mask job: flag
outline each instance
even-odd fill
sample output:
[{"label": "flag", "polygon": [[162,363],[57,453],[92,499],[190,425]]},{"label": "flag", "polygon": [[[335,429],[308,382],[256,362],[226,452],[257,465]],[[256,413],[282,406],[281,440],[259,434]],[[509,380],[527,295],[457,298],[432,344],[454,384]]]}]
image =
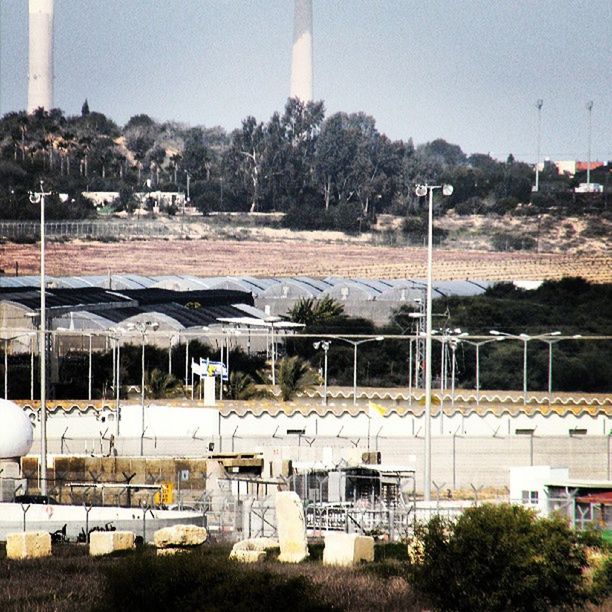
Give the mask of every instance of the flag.
[{"label": "flag", "polygon": [[[432,394],[431,397],[431,405],[439,405],[442,403],[441,402],[438,396]],[[418,403],[423,406],[425,405],[426,401],[426,396],[424,396],[418,400]]]},{"label": "flag", "polygon": [[374,416],[375,417],[382,417],[386,416],[386,412],[387,412],[385,407],[372,401],[368,401],[368,411],[370,417]]}]

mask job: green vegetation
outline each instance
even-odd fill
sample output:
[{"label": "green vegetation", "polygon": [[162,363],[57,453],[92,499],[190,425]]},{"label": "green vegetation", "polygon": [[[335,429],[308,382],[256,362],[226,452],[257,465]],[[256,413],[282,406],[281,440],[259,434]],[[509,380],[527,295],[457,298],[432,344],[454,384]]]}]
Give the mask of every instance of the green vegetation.
[{"label": "green vegetation", "polygon": [[[585,178],[560,176],[550,163],[540,174],[540,193],[532,195],[533,168],[510,157],[502,162],[484,154],[466,155],[459,146],[441,139],[415,146],[411,139],[392,141],[377,130],[375,118],[363,113],[336,113],[326,117],[323,103],[290,99],[282,112],[275,112],[266,123],[248,115],[230,134],[219,127],[191,127],[171,121],[158,123],[145,114],[135,115],[122,127],[84,102],[81,115],[65,116],[61,109],[6,113],[0,120],[0,184],[8,188],[0,192],[0,219],[35,219],[38,211],[29,204],[27,193],[43,178],[49,190],[69,195],[64,202],[54,195],[47,203],[47,219],[79,219],[97,215],[93,206],[79,194],[84,191],[112,191],[120,193],[112,208],[132,213],[138,205],[133,193],[154,190],[189,192],[191,202],[202,212],[221,211],[284,212],[286,227],[308,229],[336,229],[350,233],[367,230],[380,212],[407,216],[405,233],[412,241],[417,231],[422,237],[421,205],[413,192],[415,183],[423,181],[450,182],[456,189],[451,197],[439,200],[438,215],[453,207],[460,214],[537,214],[543,211],[578,214],[595,210],[605,213],[606,194],[575,194],[571,189]],[[605,167],[592,172],[590,179],[607,185]]]},{"label": "green vegetation", "polygon": [[[496,330],[517,335],[524,333],[531,335],[560,331],[563,336],[583,335],[553,344],[553,391],[609,392],[612,378],[612,354],[609,340],[587,340],[587,336],[612,336],[612,284],[591,284],[581,279],[569,278],[559,281],[547,281],[535,290],[524,290],[509,284],[497,284],[480,296],[439,298],[434,303],[434,312],[445,316],[434,318],[437,326],[447,329],[459,328],[471,335],[494,339],[488,331]],[[315,337],[288,336],[285,341],[287,356],[300,358],[291,362],[282,360],[276,364],[279,385],[287,374],[287,398],[316,382],[312,372],[303,381],[297,372],[323,368],[323,352],[312,347],[316,337],[334,334],[345,336],[350,334],[407,336],[416,333],[408,308],[400,308],[387,326],[377,327],[370,321],[345,315],[341,304],[331,299],[299,301],[290,313],[291,318],[306,323],[304,332]],[[358,380],[361,386],[406,387],[408,380],[407,362],[409,354],[408,339],[388,338],[383,342],[371,342],[359,347]],[[509,339],[502,342],[492,342],[480,348],[480,389],[523,389],[523,342]],[[270,382],[270,361],[259,355],[247,355],[240,347],[230,350],[230,380],[225,386],[226,397],[245,400],[260,393],[257,386]],[[87,351],[84,344],[83,349],[72,351],[60,359],[58,379],[52,381],[53,397],[60,399],[87,398]],[[159,397],[181,394],[180,384],[161,374],[168,371],[168,349],[146,346],[146,366]],[[328,380],[330,385],[353,385],[353,347],[340,341],[332,341],[328,354]],[[528,343],[528,390],[545,391],[548,386],[549,345],[534,339]],[[30,397],[30,355],[9,355],[9,397]],[[93,397],[114,397],[111,351],[93,354]],[[474,388],[476,376],[475,346],[459,341],[456,351],[456,388]],[[121,349],[121,379],[124,384],[140,385],[141,377],[141,347],[128,345]],[[185,380],[185,344],[172,347],[172,374],[176,380]],[[219,351],[204,343],[191,341],[189,355],[219,360]],[[435,339],[433,353],[433,376],[440,372],[441,342]]]},{"label": "green vegetation", "polygon": [[309,561],[296,565],[278,563],[274,555],[264,562],[248,565],[229,561],[230,544],[207,544],[195,552],[160,558],[148,545],[129,554],[89,558],[86,546],[75,544],[55,544],[51,558],[18,562],[7,560],[0,544],[0,609],[5,610],[180,610],[279,610],[414,611],[426,609],[483,611],[589,609],[590,603],[609,609],[612,593],[612,556],[595,533],[574,532],[558,519],[540,520],[522,508],[506,506],[485,506],[470,509],[453,524],[436,519],[418,530],[417,538],[407,543],[376,544],[374,562],[351,568],[322,566],[323,542],[311,543]]},{"label": "green vegetation", "polygon": [[302,392],[311,387],[315,384],[316,377],[309,364],[305,362],[297,356],[283,358],[279,363],[278,376],[278,383],[281,393],[281,397],[283,401],[290,401],[297,393]]},{"label": "green vegetation", "polygon": [[591,596],[601,598],[603,592],[590,593],[584,584],[583,569],[587,564],[585,550],[577,534],[560,518],[538,519],[533,512],[520,506],[498,505],[485,505],[466,510],[454,524],[437,517],[421,528],[410,546],[413,552],[410,573],[413,585],[431,599],[437,609],[460,612],[528,611],[574,608],[585,603]]}]

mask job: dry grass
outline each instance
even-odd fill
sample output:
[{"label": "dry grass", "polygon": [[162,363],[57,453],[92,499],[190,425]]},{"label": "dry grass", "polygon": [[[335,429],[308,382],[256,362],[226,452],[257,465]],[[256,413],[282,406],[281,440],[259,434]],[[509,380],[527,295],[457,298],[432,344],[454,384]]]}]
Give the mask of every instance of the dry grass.
[{"label": "dry grass", "polygon": [[[72,275],[138,273],[146,275],[187,274],[202,276],[237,275],[270,276],[288,276],[303,275],[324,277],[329,275],[376,278],[424,278],[426,274],[426,249],[410,247],[401,248],[349,243],[342,244],[284,241],[235,241],[205,240],[175,241],[151,240],[114,243],[82,242],[49,243],[47,249],[47,273],[51,275]],[[612,282],[612,257],[606,253],[564,255],[560,253],[540,254],[529,252],[502,253],[498,252],[436,249],[434,256],[434,278],[440,280],[497,280],[520,279],[526,280],[559,279],[565,276],[581,276],[592,282]],[[37,274],[39,270],[38,246],[8,243],[0,246],[0,268],[10,275],[18,262],[20,274]]]},{"label": "dry grass", "polygon": [[[84,545],[69,544],[55,547],[53,558],[18,562],[7,561],[0,552],[0,609],[4,612],[20,610],[71,610],[110,609],[105,597],[133,583],[135,593],[139,589],[158,588],[159,584],[147,586],[147,579],[154,580],[153,576],[142,576],[137,570],[148,567],[154,572],[168,572],[168,581],[180,581],[186,589],[193,571],[217,567],[220,575],[248,581],[260,580],[269,585],[291,584],[295,580],[306,580],[309,601],[317,601],[322,611],[330,609],[351,611],[422,610],[422,606],[403,576],[403,564],[394,560],[353,569],[323,567],[318,560],[295,565],[285,565],[272,560],[250,566],[236,565],[226,560],[230,549],[227,545],[214,545],[206,547],[192,559],[193,565],[188,559],[157,559],[152,549],[142,553],[150,560],[142,559],[143,563],[138,562],[138,553],[124,557],[125,561],[115,558],[90,558]],[[119,571],[134,572],[133,576],[125,576],[125,583],[109,589],[107,585],[108,570],[113,567]],[[206,577],[202,574],[201,583],[192,587],[206,590]],[[263,602],[251,602],[251,609],[260,610]],[[250,595],[246,591],[242,596],[246,606]],[[210,609],[223,609],[215,606],[216,601],[209,601]],[[186,570],[181,576],[176,573],[183,564]],[[134,602],[134,610],[142,609],[138,602]],[[296,609],[304,609],[302,601],[302,607],[296,601]],[[232,583],[224,587],[232,591]]]}]

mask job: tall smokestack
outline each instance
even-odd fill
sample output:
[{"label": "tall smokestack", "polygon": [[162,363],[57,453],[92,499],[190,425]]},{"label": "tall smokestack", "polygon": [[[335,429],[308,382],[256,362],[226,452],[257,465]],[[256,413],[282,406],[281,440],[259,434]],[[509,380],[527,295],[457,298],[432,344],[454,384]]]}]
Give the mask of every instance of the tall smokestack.
[{"label": "tall smokestack", "polygon": [[290,96],[298,98],[305,102],[312,101],[313,97],[313,55],[312,32],[312,0],[295,0],[294,9],[294,33],[292,55],[292,67]]},{"label": "tall smokestack", "polygon": [[54,11],[53,0],[29,0],[29,52],[28,113],[31,113],[39,107],[49,110],[53,107],[53,18]]}]

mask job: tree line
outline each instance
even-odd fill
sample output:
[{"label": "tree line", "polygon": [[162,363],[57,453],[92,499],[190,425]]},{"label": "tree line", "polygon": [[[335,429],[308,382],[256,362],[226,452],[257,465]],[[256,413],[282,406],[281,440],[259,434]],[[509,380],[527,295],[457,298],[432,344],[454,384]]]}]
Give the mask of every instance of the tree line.
[{"label": "tree line", "polygon": [[[0,217],[8,219],[36,218],[36,211],[28,205],[27,192],[42,178],[53,192],[69,194],[65,202],[53,197],[49,204],[48,218],[82,218],[96,215],[92,205],[80,198],[81,191],[116,191],[121,195],[116,209],[131,211],[135,207],[134,192],[161,190],[187,192],[192,204],[204,213],[216,211],[284,212],[286,226],[308,229],[340,229],[348,231],[366,230],[380,212],[407,216],[407,232],[420,230],[418,200],[414,194],[414,185],[420,182],[448,182],[454,185],[454,195],[439,202],[440,214],[451,208],[460,214],[519,213],[556,207],[584,209],[571,188],[584,178],[558,175],[554,165],[548,164],[540,175],[540,193],[532,194],[534,167],[515,160],[511,154],[504,162],[482,153],[467,155],[460,146],[438,139],[415,146],[412,140],[392,140],[378,130],[375,119],[362,112],[325,114],[324,103],[288,99],[283,112],[275,112],[267,122],[248,116],[230,133],[220,127],[190,126],[175,122],[159,122],[144,114],[135,115],[122,127],[84,102],[80,116],[66,116],[61,109],[6,113],[0,120],[0,183],[7,188],[0,193]],[[597,196],[588,201],[596,204]]]}]

